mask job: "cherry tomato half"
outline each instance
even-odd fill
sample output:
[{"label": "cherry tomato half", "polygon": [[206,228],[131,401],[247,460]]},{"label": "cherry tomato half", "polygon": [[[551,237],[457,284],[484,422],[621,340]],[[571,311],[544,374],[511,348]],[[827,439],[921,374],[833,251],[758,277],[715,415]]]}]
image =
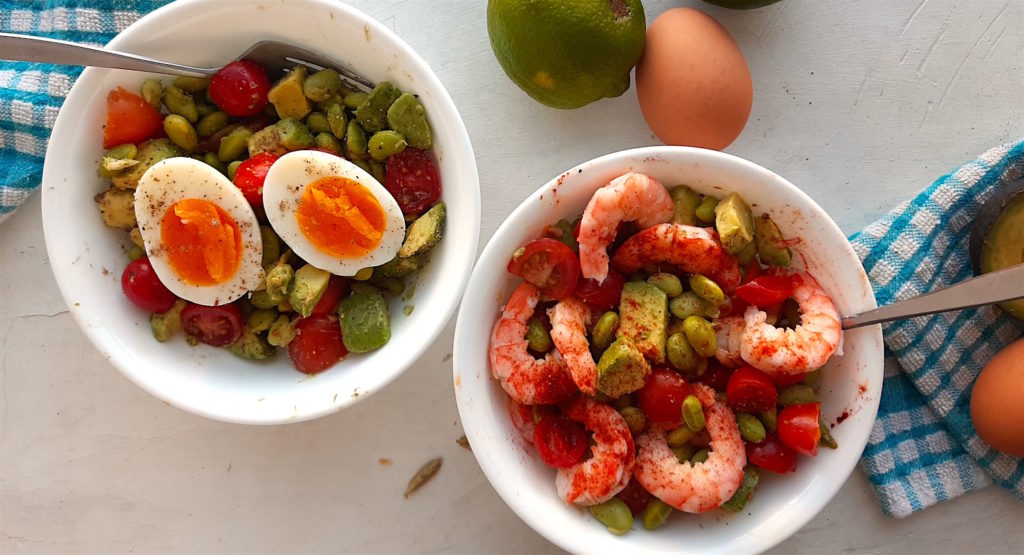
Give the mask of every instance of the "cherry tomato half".
[{"label": "cherry tomato half", "polygon": [[340,301],[349,292],[349,285],[348,280],[343,277],[335,275],[331,275],[326,289],[318,302],[313,309],[311,314],[316,315],[331,314],[336,310]]},{"label": "cherry tomato half", "polygon": [[343,342],[342,334],[338,318],[333,315],[323,314],[312,316],[299,320],[296,325],[297,336],[288,344],[288,350],[294,367],[301,372],[309,374],[314,374],[328,368],[346,356],[348,352]]},{"label": "cherry tomato half", "polygon": [[124,270],[121,279],[122,290],[127,298],[138,307],[149,312],[162,313],[170,309],[176,300],[176,298],[159,279],[149,262],[147,257],[141,257],[128,264]]},{"label": "cherry tomato half", "polygon": [[797,466],[797,457],[796,453],[780,441],[778,437],[770,433],[761,443],[746,445],[747,458],[749,462],[763,469],[780,474],[795,471]]},{"label": "cherry tomato half", "polygon": [[405,150],[388,158],[386,163],[385,178],[385,186],[395,199],[404,215],[418,215],[436,202],[441,196],[441,182],[438,170],[432,158],[424,151],[408,146]]},{"label": "cherry tomato half", "polygon": [[209,94],[214,103],[222,110],[231,116],[239,117],[252,115],[262,111],[267,102],[270,85],[269,79],[264,68],[255,62],[247,60],[236,60],[223,67],[211,78],[209,86]]},{"label": "cherry tomato half", "polygon": [[103,134],[103,146],[108,149],[123,144],[130,143],[135,144],[160,135],[163,131],[163,118],[157,109],[144,100],[141,96],[128,91],[122,87],[118,87],[107,95],[107,110],[106,121]]},{"label": "cherry tomato half", "polygon": [[569,468],[578,462],[587,450],[589,435],[582,425],[561,414],[552,414],[544,417],[537,423],[534,432],[534,443],[542,460],[548,465],[555,468]]},{"label": "cherry tomato half", "polygon": [[819,419],[820,415],[820,403],[815,402],[784,407],[778,414],[778,434],[780,441],[800,454],[816,456],[821,435]]},{"label": "cherry tomato half", "polygon": [[244,328],[242,315],[240,309],[234,304],[214,306],[206,306],[189,303],[182,312],[181,317],[183,328],[186,333],[204,343],[215,346],[224,346],[236,342],[241,336]]},{"label": "cherry tomato half", "polygon": [[675,427],[682,423],[682,405],[685,398],[691,394],[691,387],[680,375],[670,370],[660,369],[654,371],[646,380],[644,385],[637,394],[638,404],[652,422],[669,426]]},{"label": "cherry tomato half", "polygon": [[569,247],[559,241],[549,238],[539,238],[528,243],[514,254],[507,267],[509,272],[522,278],[539,289],[542,294],[560,300],[569,296],[574,292],[579,278],[580,268],[577,256]]},{"label": "cherry tomato half", "polygon": [[600,283],[593,279],[587,278],[580,279],[576,285],[575,296],[584,302],[596,308],[604,310],[609,310],[619,305],[621,293],[626,279],[620,274],[609,268],[608,274],[604,282]]},{"label": "cherry tomato half", "polygon": [[629,508],[634,517],[641,515],[653,496],[642,487],[637,480],[633,479],[628,482],[625,488],[620,491],[617,495]]},{"label": "cherry tomato half", "polygon": [[797,275],[784,277],[769,275],[761,275],[737,287],[735,291],[736,296],[748,303],[760,307],[769,307],[778,305],[791,295],[795,286],[799,284]]},{"label": "cherry tomato half", "polygon": [[767,411],[775,408],[778,398],[778,393],[772,380],[766,373],[749,366],[745,366],[736,370],[729,378],[726,389],[727,404],[736,411],[743,412],[754,412]]},{"label": "cherry tomato half", "polygon": [[263,208],[263,189],[266,176],[271,166],[281,156],[271,152],[263,152],[255,155],[245,160],[239,165],[232,181],[242,192],[246,199],[253,207]]}]

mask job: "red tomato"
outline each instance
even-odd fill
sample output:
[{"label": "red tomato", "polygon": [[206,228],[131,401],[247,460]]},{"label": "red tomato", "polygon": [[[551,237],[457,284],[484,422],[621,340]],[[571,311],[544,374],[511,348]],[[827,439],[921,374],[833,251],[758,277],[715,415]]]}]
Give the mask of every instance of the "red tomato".
[{"label": "red tomato", "polygon": [[584,302],[594,307],[605,310],[609,310],[619,305],[621,293],[626,279],[620,274],[609,268],[608,275],[604,282],[600,283],[593,279],[585,278],[579,280],[575,289],[575,296]]},{"label": "red tomato", "polygon": [[214,103],[222,110],[231,116],[239,117],[252,115],[262,111],[267,102],[270,84],[266,71],[257,63],[247,60],[238,60],[230,63],[222,68],[211,78],[209,86],[209,94]]},{"label": "red tomato", "polygon": [[438,170],[433,160],[428,153],[408,146],[405,150],[388,158],[386,163],[385,178],[385,187],[396,200],[404,215],[416,215],[427,209],[439,199],[441,194],[441,182]]},{"label": "red tomato", "polygon": [[781,442],[777,436],[770,434],[760,443],[746,445],[747,458],[749,462],[763,469],[778,473],[792,472],[796,470],[797,462],[797,454]]},{"label": "red tomato", "polygon": [[812,456],[816,455],[821,435],[819,420],[820,416],[820,403],[815,402],[784,407],[778,414],[778,435],[781,442],[801,454]]},{"label": "red tomato", "polygon": [[735,370],[723,365],[712,358],[708,360],[708,369],[696,380],[717,391],[726,391],[729,379]]},{"label": "red tomato", "polygon": [[237,168],[233,182],[242,192],[249,204],[255,207],[263,207],[263,188],[267,173],[274,162],[279,158],[278,154],[270,152],[263,152],[255,155],[243,161]]},{"label": "red tomato", "polygon": [[802,381],[806,377],[806,373],[798,373],[796,374],[782,374],[774,376],[771,376],[774,384],[778,387],[784,387],[798,383]]},{"label": "red tomato", "polygon": [[542,294],[560,300],[569,296],[574,292],[579,278],[580,268],[577,256],[569,247],[559,241],[548,238],[539,238],[528,243],[514,254],[507,267],[509,272],[522,278],[539,289]]},{"label": "red tomato", "polygon": [[629,481],[624,489],[620,491],[617,495],[627,505],[634,516],[640,516],[650,501],[652,495],[641,486],[637,480],[634,479]]},{"label": "red tomato", "polygon": [[170,309],[176,300],[175,295],[169,291],[159,279],[146,257],[141,257],[129,263],[124,270],[121,279],[122,290],[127,298],[138,307],[149,312],[162,313]]},{"label": "red tomato", "polygon": [[313,309],[311,315],[317,315],[330,314],[335,311],[342,298],[348,293],[349,287],[348,280],[340,276],[332,275],[330,279],[327,287],[320,299]]},{"label": "red tomato", "polygon": [[746,283],[756,278],[762,274],[762,268],[760,263],[755,256],[745,267],[745,271],[742,282]]},{"label": "red tomato", "polygon": [[660,369],[654,371],[647,379],[644,385],[637,394],[638,404],[652,422],[675,427],[682,423],[682,404],[685,398],[691,394],[691,387],[680,375],[670,370]]},{"label": "red tomato", "polygon": [[745,366],[736,370],[729,378],[726,389],[727,404],[736,411],[743,412],[757,412],[770,410],[775,407],[778,399],[778,393],[772,380],[766,373],[749,366]]},{"label": "red tomato", "polygon": [[303,373],[314,374],[328,368],[346,356],[348,352],[344,345],[340,325],[337,317],[333,315],[314,315],[298,321],[296,325],[297,336],[288,344],[289,354],[296,369]]},{"label": "red tomato", "polygon": [[750,304],[762,307],[768,307],[778,305],[791,295],[794,288],[798,283],[798,278],[794,276],[782,277],[770,275],[761,275],[737,287],[735,291],[736,296]]},{"label": "red tomato", "polygon": [[215,346],[224,346],[235,342],[242,336],[244,326],[242,314],[238,306],[233,304],[214,306],[206,306],[189,303],[182,312],[181,317],[183,328],[186,333],[204,343]]},{"label": "red tomato", "polygon": [[160,135],[163,129],[163,118],[157,109],[148,103],[140,96],[126,90],[121,86],[109,93],[107,97],[107,113],[103,136],[103,146],[108,149],[122,144],[131,143],[135,144]]},{"label": "red tomato", "polygon": [[588,448],[589,435],[582,425],[561,414],[553,414],[544,417],[537,423],[534,432],[534,443],[542,460],[551,467],[558,468],[567,468],[572,466],[580,460]]}]

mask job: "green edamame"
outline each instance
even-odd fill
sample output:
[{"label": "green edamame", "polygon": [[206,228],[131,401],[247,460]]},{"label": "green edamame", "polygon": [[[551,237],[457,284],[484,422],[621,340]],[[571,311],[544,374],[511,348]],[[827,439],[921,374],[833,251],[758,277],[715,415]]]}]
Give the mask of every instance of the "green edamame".
[{"label": "green edamame", "polygon": [[328,107],[326,111],[326,115],[330,132],[339,140],[344,137],[347,125],[347,119],[343,107],[339,104],[333,104]]},{"label": "green edamame", "polygon": [[696,209],[699,205],[701,201],[700,196],[686,185],[679,185],[669,190],[675,207],[675,211],[671,223],[676,224],[695,226],[697,223]]},{"label": "green edamame", "polygon": [[129,247],[127,251],[127,255],[130,261],[133,261],[146,255],[145,250],[138,246],[133,244]]},{"label": "green edamame", "polygon": [[602,351],[606,349],[614,341],[616,332],[619,324],[619,317],[617,313],[609,311],[605,313],[599,318],[594,327],[591,335],[593,347]]},{"label": "green edamame", "polygon": [[695,434],[695,432],[685,425],[681,425],[667,433],[666,440],[670,447],[681,447],[688,444]]},{"label": "green edamame", "polygon": [[709,278],[700,274],[694,274],[689,279],[690,289],[700,298],[708,302],[717,307],[721,305],[725,300],[725,294],[719,285]]},{"label": "green edamame", "polygon": [[686,338],[697,354],[706,358],[714,355],[717,349],[717,337],[713,328],[709,322],[700,316],[689,316],[683,320],[683,328]]},{"label": "green edamame", "polygon": [[276,262],[280,256],[280,247],[281,243],[279,238],[271,226],[267,225],[260,225],[260,233],[262,245],[262,258],[261,265],[265,268]]},{"label": "green edamame", "polygon": [[633,517],[631,511],[624,501],[614,496],[613,498],[605,502],[590,507],[590,511],[593,516],[611,532],[616,535],[622,535],[629,531],[633,524]]},{"label": "green edamame", "polygon": [[227,168],[225,164],[220,161],[216,153],[212,152],[207,152],[209,153],[204,154],[202,158],[203,162],[218,170],[220,172],[226,174]]},{"label": "green edamame", "polygon": [[257,333],[269,330],[270,326],[278,316],[277,311],[272,309],[257,309],[249,316],[246,322],[246,330],[252,332]]},{"label": "green edamame", "polygon": [[192,96],[177,86],[171,85],[164,89],[162,99],[169,111],[173,114],[181,115],[191,123],[196,123],[199,117],[196,104]]},{"label": "green edamame", "polygon": [[694,432],[698,432],[704,428],[706,423],[702,405],[699,399],[693,395],[688,395],[684,400],[681,408],[684,421],[687,427]]},{"label": "green edamame", "polygon": [[689,462],[697,448],[690,444],[686,444],[679,446],[671,446],[670,449],[677,458],[677,460],[681,463]]},{"label": "green edamame", "polygon": [[687,372],[692,372],[697,370],[701,360],[687,339],[684,333],[676,333],[669,336],[666,342],[666,354],[670,365],[679,370]]},{"label": "green edamame", "polygon": [[141,95],[145,101],[159,110],[162,102],[163,86],[159,80],[150,78],[145,80],[141,87]]},{"label": "green edamame", "polygon": [[803,383],[811,387],[814,391],[818,391],[821,385],[822,375],[820,370],[816,370],[809,372],[804,376]]},{"label": "green edamame", "polygon": [[549,331],[544,324],[543,320],[537,316],[533,316],[528,320],[527,325],[526,338],[530,349],[536,353],[540,354],[544,354],[550,351],[553,346],[552,340]]},{"label": "green edamame", "polygon": [[353,110],[357,108],[365,101],[368,96],[368,94],[364,92],[360,92],[356,91],[348,94],[344,96],[343,101],[344,106]]},{"label": "green edamame", "polygon": [[332,131],[326,114],[319,112],[311,112],[306,118],[305,122],[308,128],[314,133],[329,133]]},{"label": "green edamame", "polygon": [[693,466],[707,461],[710,455],[710,451],[707,449],[702,449],[693,454],[694,455],[690,458],[690,462]]},{"label": "green edamame", "polygon": [[746,441],[752,443],[759,443],[765,440],[766,435],[766,431],[762,422],[756,417],[750,414],[744,413],[737,413],[736,417],[741,436]]},{"label": "green edamame", "polygon": [[750,498],[754,489],[759,481],[759,473],[755,467],[751,466],[747,466],[744,470],[744,475],[740,486],[732,497],[720,507],[731,512],[737,512],[743,509]]},{"label": "green edamame", "polygon": [[337,154],[341,152],[342,144],[332,133],[327,132],[317,134],[315,138],[315,147],[327,150]]},{"label": "green edamame", "polygon": [[692,291],[687,291],[676,297],[669,300],[668,307],[673,316],[680,319],[684,319],[690,316],[702,316],[712,318],[718,317],[720,313],[719,309],[699,297]]},{"label": "green edamame", "polygon": [[338,91],[341,86],[341,77],[337,70],[330,68],[326,68],[306,77],[303,83],[303,94],[309,99],[316,102],[323,101],[327,99]]},{"label": "green edamame", "polygon": [[402,152],[407,147],[407,143],[404,137],[400,134],[391,130],[385,130],[374,133],[370,138],[368,142],[368,147],[371,158],[377,161],[383,161],[391,156]]},{"label": "green edamame", "polygon": [[363,102],[354,111],[355,118],[365,130],[375,132],[384,129],[386,125],[387,112],[390,107],[403,93],[389,81],[382,81],[376,85]]},{"label": "green edamame", "polygon": [[629,406],[618,410],[626,422],[632,434],[636,436],[642,433],[646,425],[646,416],[642,409],[635,407]]},{"label": "green edamame", "polygon": [[163,128],[169,139],[176,145],[187,152],[193,152],[198,145],[198,136],[194,128],[185,117],[177,114],[170,114],[165,117],[163,123]]},{"label": "green edamame", "polygon": [[644,509],[642,515],[642,519],[643,527],[647,530],[654,530],[663,526],[672,512],[672,507],[659,499],[653,497]]},{"label": "green edamame", "polygon": [[812,387],[806,384],[800,383],[783,388],[779,391],[778,398],[778,405],[785,406],[815,402],[815,393]]},{"label": "green edamame", "polygon": [[196,93],[208,88],[209,84],[209,78],[203,78],[180,76],[175,78],[172,82],[173,85],[181,89],[190,93]]},{"label": "green edamame", "polygon": [[646,281],[664,291],[669,298],[677,297],[683,293],[683,285],[679,278],[674,274],[659,272],[648,277]]},{"label": "green edamame", "polygon": [[384,162],[372,160],[369,163],[371,175],[381,184],[385,183],[386,175],[386,167]]},{"label": "green edamame", "polygon": [[197,134],[201,137],[206,137],[211,136],[225,127],[229,123],[230,117],[228,114],[222,111],[216,111],[201,118],[198,122],[195,127]]},{"label": "green edamame", "polygon": [[355,119],[348,122],[346,133],[346,150],[351,158],[358,159],[365,159],[367,152],[367,140],[365,132]]},{"label": "green edamame", "polygon": [[198,102],[197,105],[197,114],[200,120],[205,117],[220,110],[215,105],[202,102]]},{"label": "green edamame", "polygon": [[218,149],[218,157],[221,161],[226,163],[243,158],[248,151],[248,140],[254,134],[246,127],[242,126],[231,130],[228,134],[221,138]]},{"label": "green edamame", "polygon": [[715,213],[715,209],[719,201],[717,198],[710,196],[705,196],[695,210],[695,214],[699,221],[708,224],[714,223],[716,218]]},{"label": "green edamame", "polygon": [[757,416],[767,430],[773,433],[777,431],[777,417],[778,413],[777,408],[772,408],[771,410],[759,412]]},{"label": "green edamame", "polygon": [[123,170],[139,164],[139,161],[134,159],[137,155],[137,147],[133,144],[129,143],[127,144],[119,145],[105,152],[101,159],[98,170],[98,176],[112,178]]},{"label": "green edamame", "polygon": [[241,160],[235,160],[228,164],[227,169],[227,175],[229,179],[233,180],[233,179],[238,168],[242,162]]}]

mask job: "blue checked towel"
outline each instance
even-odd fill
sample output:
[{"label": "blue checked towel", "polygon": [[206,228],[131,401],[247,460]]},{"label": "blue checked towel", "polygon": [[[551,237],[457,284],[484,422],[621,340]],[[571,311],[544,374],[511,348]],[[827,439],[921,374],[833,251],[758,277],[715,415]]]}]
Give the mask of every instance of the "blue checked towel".
[{"label": "blue checked towel", "polygon": [[[7,218],[40,184],[46,143],[61,105],[82,68],[29,63],[0,61],[0,222]],[[0,32],[30,34],[98,45],[102,45],[145,13],[166,4],[168,0],[0,0]]]},{"label": "blue checked towel", "polygon": [[[900,517],[996,482],[1024,501],[1024,460],[996,452],[981,441],[971,423],[969,402],[972,385],[985,363],[1001,349],[1022,335],[1024,324],[992,306],[884,324],[885,372],[879,412],[861,462],[887,515]],[[1000,185],[1024,174],[1024,140],[1015,144],[996,147],[944,177],[850,239],[872,283],[879,306],[945,287],[972,276],[968,253],[969,231],[981,204],[999,190]]]}]

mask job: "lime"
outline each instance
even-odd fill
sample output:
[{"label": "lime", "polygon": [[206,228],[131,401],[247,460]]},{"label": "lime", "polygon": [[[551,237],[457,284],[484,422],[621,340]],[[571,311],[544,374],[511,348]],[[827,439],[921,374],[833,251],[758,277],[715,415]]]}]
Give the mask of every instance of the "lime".
[{"label": "lime", "polygon": [[703,0],[707,3],[731,9],[740,9],[742,10],[759,8],[779,2],[780,0]]},{"label": "lime", "polygon": [[539,102],[551,107],[565,109],[577,108],[603,98],[619,96],[629,88],[631,70],[637,63],[643,50],[646,27],[641,0],[489,0],[487,12],[488,31],[493,51],[501,66],[514,83]]}]

